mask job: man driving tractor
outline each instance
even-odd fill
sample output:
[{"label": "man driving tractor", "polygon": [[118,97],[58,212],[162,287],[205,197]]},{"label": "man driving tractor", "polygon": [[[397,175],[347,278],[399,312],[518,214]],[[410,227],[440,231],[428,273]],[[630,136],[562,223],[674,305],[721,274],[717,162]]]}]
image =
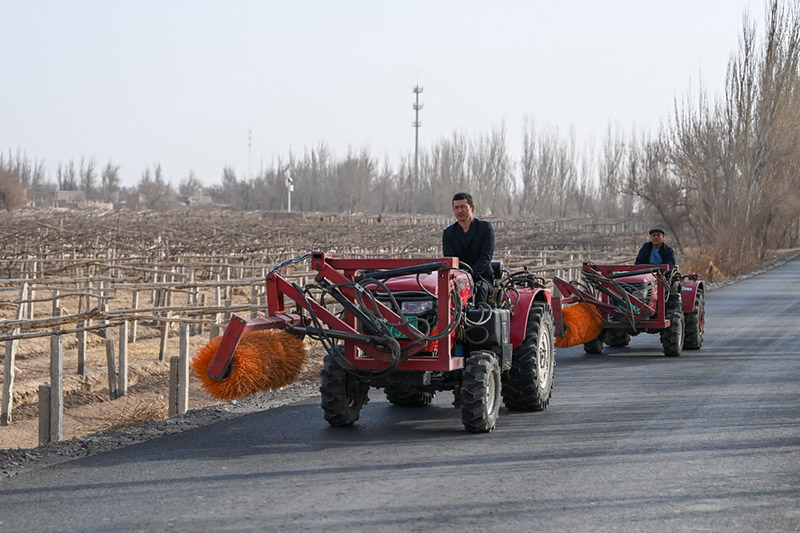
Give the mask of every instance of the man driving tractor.
[{"label": "man driving tractor", "polygon": [[642,245],[635,260],[635,264],[667,264],[674,269],[676,265],[676,262],[674,249],[665,243],[665,233],[663,229],[657,227],[649,230],[650,240]]},{"label": "man driving tractor", "polygon": [[474,217],[475,206],[471,194],[464,192],[460,192],[455,194],[452,200],[452,209],[457,221],[444,230],[442,235],[443,255],[447,257],[458,257],[459,261],[468,265],[471,269],[475,288],[476,302],[487,302],[493,282],[493,274],[491,265],[494,249],[494,231],[492,225],[487,221],[480,220]]}]

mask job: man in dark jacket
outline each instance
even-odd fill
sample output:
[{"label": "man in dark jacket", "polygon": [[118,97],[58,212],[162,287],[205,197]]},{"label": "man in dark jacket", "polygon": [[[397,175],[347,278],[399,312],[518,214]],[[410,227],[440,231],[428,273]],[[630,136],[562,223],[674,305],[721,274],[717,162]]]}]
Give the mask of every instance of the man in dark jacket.
[{"label": "man in dark jacket", "polygon": [[645,243],[640,249],[636,258],[635,264],[669,264],[672,270],[676,267],[675,250],[664,242],[665,234],[664,230],[660,228],[654,228],[649,231],[650,237],[650,241]]},{"label": "man in dark jacket", "polygon": [[487,301],[493,282],[493,274],[491,265],[494,249],[494,233],[492,225],[488,222],[474,218],[475,205],[469,193],[461,192],[454,195],[452,202],[452,209],[457,221],[444,230],[442,235],[443,253],[444,257],[458,257],[461,263],[466,263],[471,268],[475,285],[476,301]]}]

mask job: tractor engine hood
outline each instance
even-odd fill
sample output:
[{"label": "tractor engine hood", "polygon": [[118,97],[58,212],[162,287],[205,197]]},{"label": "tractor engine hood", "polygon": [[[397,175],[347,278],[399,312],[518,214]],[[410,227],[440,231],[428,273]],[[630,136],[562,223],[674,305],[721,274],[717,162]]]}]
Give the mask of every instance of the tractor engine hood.
[{"label": "tractor engine hood", "polygon": [[[438,273],[426,273],[417,275],[405,275],[385,280],[384,283],[387,289],[396,294],[401,293],[419,293],[423,296],[425,292],[438,297]],[[462,301],[462,305],[465,305],[472,295],[472,288],[468,274],[461,271],[451,271],[451,288],[455,288],[460,296]]]}]

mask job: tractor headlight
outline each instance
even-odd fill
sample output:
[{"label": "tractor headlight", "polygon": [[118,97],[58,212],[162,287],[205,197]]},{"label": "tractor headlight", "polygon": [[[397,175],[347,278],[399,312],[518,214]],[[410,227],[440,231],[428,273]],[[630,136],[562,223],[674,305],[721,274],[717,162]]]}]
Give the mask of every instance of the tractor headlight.
[{"label": "tractor headlight", "polygon": [[401,303],[401,313],[405,316],[419,316],[433,310],[435,301],[430,300],[425,301],[405,301]]}]

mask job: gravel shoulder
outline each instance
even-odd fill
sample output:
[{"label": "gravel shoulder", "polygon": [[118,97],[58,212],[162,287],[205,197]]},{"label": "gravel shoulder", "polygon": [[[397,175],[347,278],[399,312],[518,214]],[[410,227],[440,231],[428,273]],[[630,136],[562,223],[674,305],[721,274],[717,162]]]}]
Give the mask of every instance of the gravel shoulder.
[{"label": "gravel shoulder", "polygon": [[305,381],[284,388],[259,395],[188,411],[184,414],[165,419],[146,422],[132,427],[102,431],[82,437],[78,437],[29,449],[18,449],[0,450],[0,479],[13,476],[36,469],[43,468],[68,461],[101,453],[199,427],[205,426],[250,413],[297,403],[318,395],[318,382]]}]

